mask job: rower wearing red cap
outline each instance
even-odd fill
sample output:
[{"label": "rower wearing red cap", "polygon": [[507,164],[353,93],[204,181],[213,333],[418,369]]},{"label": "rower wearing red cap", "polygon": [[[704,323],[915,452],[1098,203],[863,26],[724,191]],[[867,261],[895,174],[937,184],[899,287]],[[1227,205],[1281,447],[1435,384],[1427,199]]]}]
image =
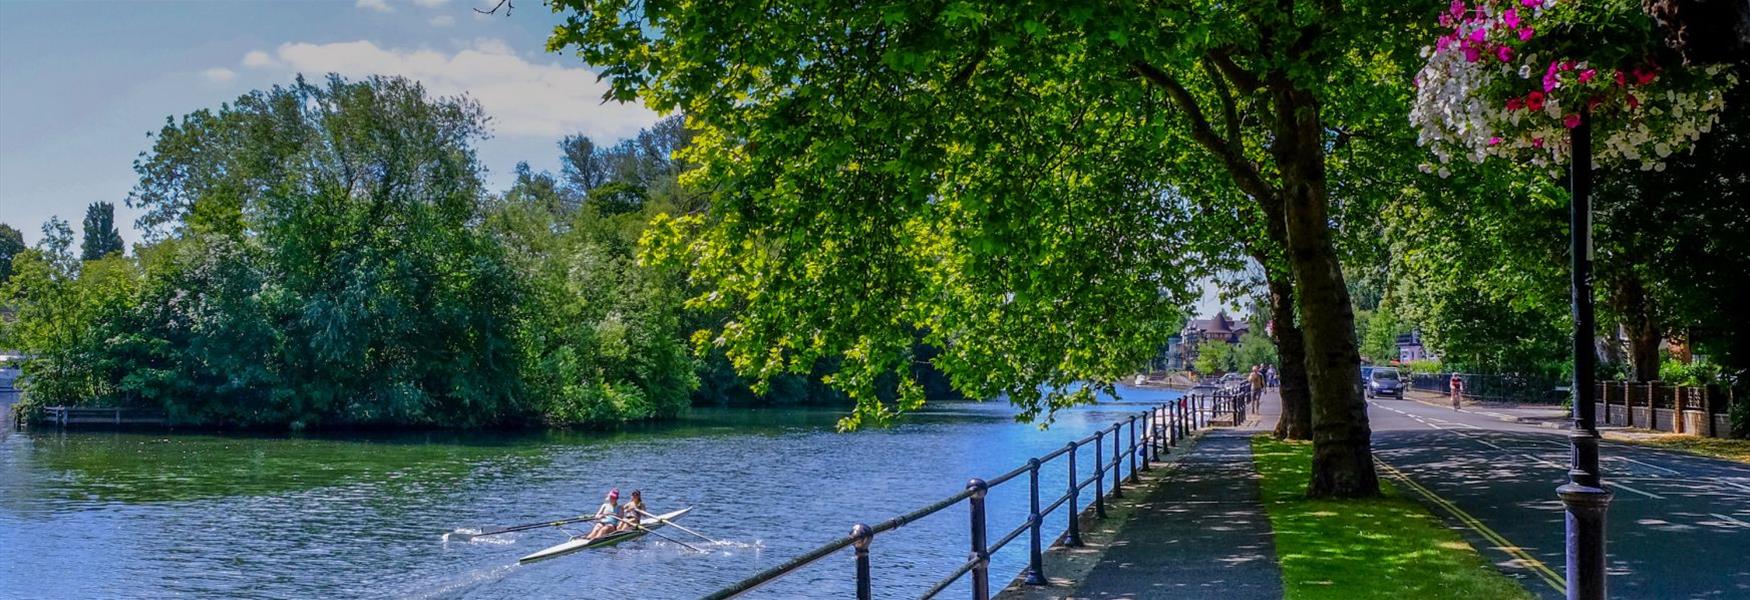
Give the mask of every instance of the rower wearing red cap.
[{"label": "rower wearing red cap", "polygon": [[590,533],[585,538],[594,539],[615,531],[622,521],[622,515],[618,504],[619,490],[615,488],[609,491],[604,501],[594,515],[596,522]]}]

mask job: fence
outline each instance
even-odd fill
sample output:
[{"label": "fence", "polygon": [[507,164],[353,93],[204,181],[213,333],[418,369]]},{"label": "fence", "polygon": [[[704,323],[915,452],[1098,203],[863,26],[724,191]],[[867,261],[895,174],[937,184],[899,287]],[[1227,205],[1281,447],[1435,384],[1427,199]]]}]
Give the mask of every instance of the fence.
[{"label": "fence", "polygon": [[1732,429],[1727,411],[1733,400],[1733,388],[1710,386],[1679,386],[1656,382],[1609,381],[1597,383],[1598,414],[1603,423],[1715,437],[1727,437]]},{"label": "fence", "polygon": [[[1560,379],[1539,376],[1461,374],[1462,394],[1468,400],[1491,402],[1507,402],[1557,405],[1569,399],[1568,382]],[[1440,374],[1411,374],[1411,389],[1434,392],[1444,395],[1450,395],[1450,381],[1452,373]]]},{"label": "fence", "polygon": [[[855,559],[856,597],[860,600],[872,599],[871,551],[875,537],[965,502],[969,506],[970,558],[932,586],[922,597],[933,598],[964,577],[971,575],[973,600],[987,600],[990,596],[989,557],[1023,535],[1028,535],[1029,559],[1024,583],[1041,586],[1046,582],[1042,558],[1042,527],[1045,516],[1067,505],[1067,527],[1062,544],[1072,547],[1081,546],[1078,502],[1083,490],[1093,485],[1094,514],[1098,518],[1106,518],[1106,498],[1121,498],[1123,481],[1137,482],[1139,470],[1148,471],[1151,460],[1158,460],[1161,451],[1174,446],[1196,430],[1216,422],[1217,417],[1231,418],[1231,423],[1242,423],[1252,402],[1250,386],[1242,385],[1199,394],[1195,393],[1122,420],[990,480],[972,479],[964,491],[872,526],[861,523],[853,525],[849,534],[705,597],[709,600],[721,600],[739,597],[850,547]],[[1030,488],[1029,518],[993,543],[989,543],[984,500],[990,489],[1020,478],[1025,475]],[[1039,472],[1041,465],[1065,456],[1068,464],[1064,494],[1041,506]],[[1094,450],[1093,473],[1086,479],[1077,478],[1076,451],[1089,444]],[[1107,436],[1110,440],[1111,459],[1104,457]],[[1109,471],[1111,488],[1110,495],[1104,490]],[[1140,417],[1144,431],[1139,437],[1136,426]],[[1123,476],[1126,459],[1129,464],[1129,477]]]}]

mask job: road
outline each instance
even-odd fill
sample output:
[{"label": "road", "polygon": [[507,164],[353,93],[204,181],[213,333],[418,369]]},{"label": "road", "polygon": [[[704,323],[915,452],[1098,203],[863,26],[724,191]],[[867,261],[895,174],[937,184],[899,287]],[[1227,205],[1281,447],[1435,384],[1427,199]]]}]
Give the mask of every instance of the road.
[{"label": "road", "polygon": [[[1563,508],[1554,491],[1565,480],[1569,457],[1565,431],[1507,422],[1488,416],[1435,407],[1408,400],[1382,399],[1369,402],[1376,454],[1387,466],[1381,471],[1407,495],[1428,503],[1462,529],[1475,548],[1542,598],[1563,598],[1561,576],[1565,573]],[[1608,513],[1609,591],[1612,598],[1750,598],[1750,465],[1609,442],[1601,446],[1603,477],[1615,496]],[[1394,478],[1396,473],[1408,478],[1410,485]]]}]

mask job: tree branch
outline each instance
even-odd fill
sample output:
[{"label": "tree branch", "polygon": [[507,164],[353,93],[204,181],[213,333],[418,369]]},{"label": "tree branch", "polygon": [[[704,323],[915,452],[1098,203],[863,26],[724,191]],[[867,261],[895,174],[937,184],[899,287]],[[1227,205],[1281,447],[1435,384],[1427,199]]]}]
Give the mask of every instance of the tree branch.
[{"label": "tree branch", "polygon": [[1257,167],[1240,152],[1234,152],[1235,147],[1222,139],[1211,127],[1203,112],[1188,90],[1169,74],[1143,61],[1134,61],[1131,66],[1133,70],[1151,83],[1165,90],[1169,96],[1184,112],[1191,128],[1193,138],[1206,149],[1217,156],[1232,175],[1242,191],[1260,200],[1273,196],[1275,191],[1261,178]]},{"label": "tree branch", "polygon": [[1231,48],[1220,48],[1209,53],[1209,57],[1219,69],[1236,88],[1236,92],[1241,95],[1247,95],[1263,87],[1263,82],[1261,78],[1240,66],[1232,60]]},{"label": "tree branch", "polygon": [[1208,60],[1204,60],[1201,64],[1212,81],[1220,101],[1225,123],[1225,141],[1230,152],[1237,154],[1243,154],[1243,143],[1236,100],[1230,91],[1227,81]]},{"label": "tree branch", "polygon": [[495,4],[491,10],[482,10],[476,7],[472,9],[478,13],[487,15],[496,14],[501,7],[505,9],[505,16],[509,17],[514,7],[510,0],[500,0]]}]

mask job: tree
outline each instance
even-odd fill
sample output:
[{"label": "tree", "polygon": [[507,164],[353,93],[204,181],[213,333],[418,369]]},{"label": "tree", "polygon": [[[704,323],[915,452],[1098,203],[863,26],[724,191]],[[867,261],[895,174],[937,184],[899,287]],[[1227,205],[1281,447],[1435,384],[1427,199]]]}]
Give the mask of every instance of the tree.
[{"label": "tree", "polygon": [[[824,354],[841,354],[860,372],[904,363],[907,331],[925,329],[945,351],[935,361],[972,396],[1006,394],[1029,414],[1073,402],[1072,395],[1040,394],[1081,378],[1108,382],[1118,369],[1141,363],[1174,325],[1150,326],[1162,311],[1144,298],[1182,294],[1186,215],[1239,213],[1216,197],[1174,197],[1173,189],[1213,179],[1257,219],[1251,230],[1278,247],[1264,258],[1291,276],[1311,388],[1315,454],[1312,496],[1377,495],[1364,402],[1354,376],[1358,361],[1350,304],[1329,230],[1332,190],[1365,190],[1363,170],[1380,164],[1339,154],[1401,162],[1414,24],[1428,6],[1415,3],[1238,5],[1210,2],[1139,7],[1088,3],[905,5],[864,9],[791,3],[683,5],[577,0],[555,4],[567,17],[549,46],[576,49],[612,83],[609,97],[684,112],[700,134],[691,151],[723,217],[702,232],[679,220],[674,237],[695,237],[697,273],[719,283],[718,298],[753,299],[720,336],[735,361],[759,375],[795,369]],[[857,416],[884,415],[894,407],[864,401]],[[853,390],[869,381],[852,375],[839,381]]]},{"label": "tree", "polygon": [[1207,341],[1199,345],[1197,357],[1193,360],[1193,366],[1200,375],[1209,376],[1237,370],[1234,348],[1225,341]]},{"label": "tree", "polygon": [[123,241],[114,223],[114,204],[107,202],[95,202],[89,206],[83,222],[83,238],[81,244],[81,260],[95,260],[111,254],[118,254],[124,251]]},{"label": "tree", "polygon": [[1276,347],[1268,336],[1248,332],[1241,336],[1239,344],[1234,350],[1234,363],[1238,369],[1247,369],[1255,365],[1279,365],[1279,359]]},{"label": "tree", "polygon": [[24,242],[20,231],[4,223],[0,223],[0,284],[4,284],[11,276],[13,258],[24,252],[28,248]]}]

